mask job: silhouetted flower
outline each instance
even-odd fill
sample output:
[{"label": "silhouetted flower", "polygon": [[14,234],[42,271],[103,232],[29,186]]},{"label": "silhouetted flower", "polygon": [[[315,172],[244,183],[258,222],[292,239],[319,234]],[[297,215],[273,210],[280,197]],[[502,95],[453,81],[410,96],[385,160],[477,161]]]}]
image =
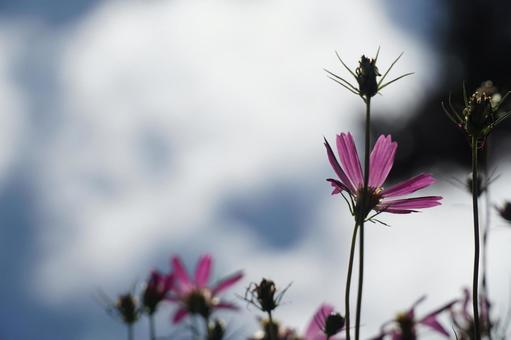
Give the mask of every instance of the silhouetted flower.
[{"label": "silhouetted flower", "polygon": [[408,311],[399,314],[395,319],[388,322],[382,326],[380,335],[372,339],[375,340],[382,340],[387,337],[393,340],[417,340],[416,326],[421,325],[427,327],[436,333],[445,337],[449,337],[449,333],[447,331],[440,323],[437,318],[441,313],[450,309],[458,300],[453,301],[419,319],[416,319],[415,314],[415,309],[421,302],[425,300],[425,296],[414,303]]},{"label": "silhouetted flower", "polygon": [[[358,87],[352,84],[345,79],[327,70],[325,70],[329,75],[330,78],[351,92],[361,97],[365,101],[375,95],[384,88],[394,82],[406,76],[413,74],[414,73],[408,73],[398,77],[386,83],[383,82],[396,62],[400,59],[403,53],[398,56],[383,75],[380,74],[376,65],[379,53],[379,48],[374,59],[367,58],[364,54],[359,61],[359,65],[354,72],[345,64],[338,53],[335,53],[341,63],[355,79],[357,81]],[[376,78],[382,76],[379,82]]]},{"label": "silhouetted flower", "polygon": [[[474,319],[470,312],[471,308],[471,292],[466,287],[463,291],[464,296],[462,300],[461,299],[457,305],[461,308],[451,308],[451,319],[456,331],[456,336],[458,340],[474,340]],[[480,312],[480,328],[481,336],[488,336],[493,326],[490,321],[490,303],[484,295],[480,294],[479,298]]]},{"label": "silhouetted flower", "polygon": [[212,259],[210,255],[204,255],[199,260],[196,267],[194,279],[190,279],[188,274],[179,257],[172,258],[172,264],[174,279],[174,284],[171,289],[167,299],[180,305],[173,318],[173,322],[177,323],[184,319],[188,314],[196,314],[208,319],[214,309],[238,309],[235,305],[219,299],[218,294],[219,294],[240,280],[243,276],[242,272],[236,273],[212,286],[208,286],[211,271]]},{"label": "silhouetted flower", "polygon": [[151,315],[155,313],[160,302],[164,300],[171,288],[174,280],[174,275],[163,275],[157,271],[152,271],[148,280],[142,293],[142,303],[144,310],[147,314]]},{"label": "silhouetted flower", "polygon": [[509,92],[503,97],[497,92],[491,81],[487,81],[480,86],[469,98],[463,85],[464,108],[460,114],[454,107],[449,96],[448,109],[443,102],[442,105],[444,111],[454,124],[463,129],[468,136],[476,139],[478,147],[482,147],[486,138],[492,131],[495,127],[511,115],[511,112],[503,112],[500,110],[502,105],[509,94]]},{"label": "silhouetted flower", "polygon": [[322,304],[315,313],[306,330],[303,340],[322,340],[333,339],[332,337],[340,332],[344,328],[345,324],[345,319],[338,313],[334,313],[334,308],[327,304]]},{"label": "silhouetted flower", "polygon": [[502,207],[497,207],[497,210],[502,218],[509,222],[511,222],[511,202],[506,201],[503,205]]},{"label": "silhouetted flower", "polygon": [[137,321],[140,315],[136,300],[130,292],[126,294],[120,295],[113,308],[124,323],[131,325]]},{"label": "silhouetted flower", "polygon": [[270,280],[263,278],[259,284],[252,282],[247,288],[244,295],[243,299],[257,308],[263,312],[270,313],[277,308],[281,301],[285,293],[290,286],[289,285],[284,289],[277,293],[277,288],[274,282]]},{"label": "silhouetted flower", "polygon": [[[383,212],[402,214],[417,212],[417,209],[427,208],[440,205],[441,196],[431,196],[411,198],[395,199],[395,197],[410,194],[436,182],[430,174],[421,174],[387,189],[382,187],[392,167],[398,143],[392,141],[390,135],[386,136],[380,135],[370,155],[368,189],[367,198],[364,189],[364,179],[357,151],[351,133],[337,135],[336,141],[340,164],[325,138],[325,145],[330,163],[339,179],[327,179],[334,188],[332,194],[341,194],[346,200],[357,222],[372,220],[377,215]],[[376,211],[374,215],[367,217],[372,210]],[[349,197],[343,196],[346,192]]]}]

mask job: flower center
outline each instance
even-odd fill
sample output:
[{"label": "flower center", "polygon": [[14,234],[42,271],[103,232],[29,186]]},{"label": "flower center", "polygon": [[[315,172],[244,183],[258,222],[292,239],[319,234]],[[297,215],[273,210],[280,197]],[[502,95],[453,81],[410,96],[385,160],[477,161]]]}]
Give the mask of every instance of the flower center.
[{"label": "flower center", "polygon": [[360,188],[355,196],[355,216],[358,223],[364,222],[369,213],[380,203],[383,190],[383,187],[368,187],[367,194],[364,190],[364,188]]},{"label": "flower center", "polygon": [[184,299],[184,303],[188,312],[192,314],[198,314],[204,317],[204,318],[208,318],[211,312],[211,309],[214,303],[214,300],[210,290],[208,289],[197,289],[190,292]]}]

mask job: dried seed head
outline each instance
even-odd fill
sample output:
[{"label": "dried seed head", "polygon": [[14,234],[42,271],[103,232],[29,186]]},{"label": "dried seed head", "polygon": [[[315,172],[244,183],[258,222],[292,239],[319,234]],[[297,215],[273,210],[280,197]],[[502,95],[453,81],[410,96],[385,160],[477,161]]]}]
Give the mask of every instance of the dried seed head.
[{"label": "dried seed head", "polygon": [[377,94],[378,90],[378,83],[376,79],[377,76],[381,76],[376,65],[376,59],[368,59],[364,54],[359,62],[359,67],[355,71],[356,75],[356,79],[359,85],[359,91],[361,95],[367,98],[372,97]]},{"label": "dried seed head", "polygon": [[259,284],[251,283],[247,288],[243,299],[249,303],[253,305],[259,309],[264,312],[270,313],[277,308],[290,285],[289,285],[284,289],[279,292],[277,292],[276,284],[271,280],[263,278]]},{"label": "dried seed head", "polygon": [[119,314],[122,320],[127,324],[131,324],[135,323],[138,319],[139,314],[136,301],[132,294],[128,293],[120,296],[115,304],[115,308]]}]

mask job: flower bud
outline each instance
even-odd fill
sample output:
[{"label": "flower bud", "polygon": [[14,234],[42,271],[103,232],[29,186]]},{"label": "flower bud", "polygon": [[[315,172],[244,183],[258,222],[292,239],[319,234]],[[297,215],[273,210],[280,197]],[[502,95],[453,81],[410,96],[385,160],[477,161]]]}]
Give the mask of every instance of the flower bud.
[{"label": "flower bud", "polygon": [[326,336],[330,337],[338,333],[344,328],[345,322],[345,318],[344,318],[338,313],[332,313],[325,318],[324,328],[323,330]]},{"label": "flower bud", "polygon": [[376,59],[368,59],[364,54],[359,62],[359,67],[355,71],[356,75],[356,79],[359,85],[359,91],[361,95],[367,98],[372,97],[377,94],[378,90],[378,83],[376,77],[380,75],[376,66]]},{"label": "flower bud", "polygon": [[511,202],[507,201],[506,201],[502,207],[498,208],[497,209],[499,213],[502,218],[509,222],[511,222]]},{"label": "flower bud", "polygon": [[468,105],[464,108],[463,113],[465,123],[464,128],[469,135],[477,138],[478,139],[482,139],[490,132],[497,117],[492,104],[492,97],[484,93],[480,93],[476,91],[468,100]]},{"label": "flower bud", "polygon": [[207,339],[210,340],[222,340],[225,334],[225,327],[222,321],[221,321],[217,319],[215,321],[209,324],[208,329],[208,335]]},{"label": "flower bud", "polygon": [[134,297],[129,293],[120,296],[115,305],[115,308],[124,322],[127,324],[132,324],[136,322],[139,316],[138,311]]},{"label": "flower bud", "polygon": [[277,303],[275,300],[276,287],[274,282],[270,280],[267,280],[263,278],[259,285],[255,287],[256,296],[262,310],[266,312],[270,312],[277,307]]}]

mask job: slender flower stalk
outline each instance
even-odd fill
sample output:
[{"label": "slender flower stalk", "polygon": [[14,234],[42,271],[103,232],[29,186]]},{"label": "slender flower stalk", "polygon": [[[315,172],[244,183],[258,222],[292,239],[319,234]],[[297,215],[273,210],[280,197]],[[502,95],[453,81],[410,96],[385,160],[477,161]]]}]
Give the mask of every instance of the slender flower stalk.
[{"label": "slender flower stalk", "polygon": [[[483,230],[482,253],[482,295],[486,298],[484,299],[489,299],[488,281],[487,274],[488,248],[488,238],[490,229],[491,215],[491,202],[489,186],[489,177],[490,177],[488,169],[489,157],[489,142],[484,149],[484,175],[486,183],[485,194],[485,215],[486,215],[484,231]],[[489,330],[488,333],[489,340],[492,340],[491,320],[489,311],[483,315],[485,316],[485,327]]]},{"label": "slender flower stalk", "polygon": [[[359,255],[359,276],[357,298],[356,314],[355,333],[355,339],[359,340],[360,336],[360,325],[361,317],[362,297],[363,288],[364,266],[364,221],[360,221]],[[371,101],[371,97],[367,97],[365,101],[366,105],[366,113],[365,136],[364,180],[364,197],[369,197],[369,174],[370,136],[370,123]]]},{"label": "slender flower stalk", "polygon": [[478,175],[478,155],[479,149],[484,149],[486,140],[489,134],[501,123],[506,119],[511,116],[511,111],[505,112],[501,110],[503,104],[510,92],[501,97],[491,81],[486,81],[468,98],[465,86],[463,86],[464,109],[459,113],[453,106],[450,95],[447,108],[442,102],[442,106],[449,119],[465,132],[469,140],[472,153],[472,193],[474,228],[474,262],[472,295],[473,293],[474,333],[474,339],[480,340],[481,336],[478,302],[479,264],[480,248],[478,198],[479,194]]},{"label": "slender flower stalk", "polygon": [[128,340],[132,340],[134,339],[133,330],[133,324],[129,324],[127,325],[128,329],[127,327],[128,333],[127,338]]},{"label": "slender flower stalk", "polygon": [[[481,340],[480,324],[478,303],[479,299],[478,298],[479,267],[480,245],[478,201],[478,188],[477,181],[474,180],[472,186],[473,211],[474,229],[474,262],[472,296],[474,319],[474,336],[476,340]],[[474,178],[478,178],[478,155],[477,138],[472,136],[472,173]]]},{"label": "slender flower stalk", "polygon": [[152,314],[148,316],[149,322],[149,326],[150,340],[156,340],[155,324],[154,321],[154,314],[153,316]]},{"label": "slender flower stalk", "polygon": [[355,222],[355,226],[353,232],[350,251],[349,260],[348,271],[346,283],[345,294],[345,305],[346,339],[350,340],[350,292],[352,272],[353,268],[353,263],[355,250],[357,231],[358,233],[359,224]]},{"label": "slender flower stalk", "polygon": [[[384,88],[398,80],[414,73],[407,73],[385,83],[384,81],[391,70],[404,53],[401,53],[392,63],[382,76],[379,71],[376,65],[380,49],[378,48],[375,59],[371,59],[363,55],[359,62],[359,66],[353,71],[345,64],[338,53],[335,53],[341,63],[356,80],[358,86],[354,85],[345,79],[325,69],[330,78],[352,93],[360,97],[364,102],[366,106],[365,152],[364,171],[365,175],[364,179],[363,192],[364,192],[362,205],[366,206],[370,205],[369,198],[369,160],[370,138],[370,108],[371,98],[381,91]],[[359,215],[364,217],[360,220],[356,220],[356,224],[355,228],[359,228],[360,232],[359,245],[359,274],[356,315],[355,339],[359,340],[363,283],[364,261],[364,220],[367,216]],[[345,310],[346,316],[347,324],[349,323],[349,310]],[[349,300],[349,279],[347,283],[347,292],[346,296]],[[347,325],[347,339],[350,340],[349,325]],[[348,308],[349,301],[344,302]],[[351,264],[353,261],[352,255],[350,259]],[[377,77],[382,77],[378,80],[377,81]]]}]

